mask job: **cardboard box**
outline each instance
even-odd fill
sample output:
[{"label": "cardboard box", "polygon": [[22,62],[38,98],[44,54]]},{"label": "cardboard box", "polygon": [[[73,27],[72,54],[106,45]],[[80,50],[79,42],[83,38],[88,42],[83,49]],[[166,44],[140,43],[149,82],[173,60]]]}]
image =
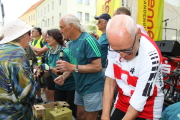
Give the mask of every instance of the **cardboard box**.
[{"label": "cardboard box", "polygon": [[55,111],[55,110],[49,112],[50,114],[49,113],[49,118],[51,118],[51,120],[72,120],[72,111],[66,107],[63,107],[59,109]]},{"label": "cardboard box", "polygon": [[63,107],[69,107],[69,104],[66,102],[62,101],[58,101],[57,104]]},{"label": "cardboard box", "polygon": [[37,119],[38,120],[42,119],[42,112],[45,108],[44,109],[43,105],[35,105],[31,108],[33,109],[33,114]]},{"label": "cardboard box", "polygon": [[62,101],[58,101],[56,102],[49,103],[45,104],[42,104],[44,108],[42,111],[42,116],[43,120],[50,120],[49,115],[49,111],[53,111],[55,107],[55,104],[57,104],[57,109],[67,106],[68,106],[70,105],[66,102]]}]

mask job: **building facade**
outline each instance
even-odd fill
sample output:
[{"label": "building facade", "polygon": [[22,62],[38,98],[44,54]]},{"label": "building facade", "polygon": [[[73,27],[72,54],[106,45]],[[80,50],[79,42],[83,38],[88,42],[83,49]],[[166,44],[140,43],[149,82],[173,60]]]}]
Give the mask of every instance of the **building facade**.
[{"label": "building facade", "polygon": [[[58,28],[59,30],[59,21],[61,17],[68,13],[73,14],[78,17],[81,21],[81,24],[87,28],[87,31],[92,33],[96,31],[95,29],[89,30],[93,28],[91,27],[97,28],[94,26],[96,26],[94,17],[96,14],[96,1],[98,0],[41,0],[29,8],[24,14],[19,17],[21,19],[27,23],[32,26],[36,26],[42,28],[48,27],[51,28]],[[180,21],[180,11],[179,13],[180,5],[180,1],[178,0],[174,0],[170,1],[164,0],[164,11],[163,20],[168,19],[170,19],[165,23],[166,22],[161,23],[163,24],[163,28],[162,40],[165,40],[165,35],[167,40],[180,40],[180,25],[179,27]],[[140,2],[140,0],[120,0],[121,5],[119,6],[124,6],[129,8],[132,14],[131,13],[132,18],[136,21],[138,21],[138,2]]]},{"label": "building facade", "polygon": [[89,32],[94,32],[89,30],[89,26],[97,26],[91,21],[94,21],[94,17],[96,14],[96,0],[42,0],[38,2],[39,4],[36,3],[36,6],[32,7],[26,12],[22,15],[23,16],[18,17],[27,23],[32,26],[32,25],[38,27],[42,28],[42,29],[47,27],[50,28],[55,28],[59,29],[59,21],[61,17],[68,13],[72,14],[76,16],[80,19],[81,23],[86,29]]},{"label": "building facade", "polygon": [[39,5],[45,0],[40,0],[40,1],[33,5],[23,14],[18,18],[20,19],[28,24],[28,25],[33,26],[37,26],[36,19],[36,15],[37,17],[36,13],[36,9],[38,6]]}]

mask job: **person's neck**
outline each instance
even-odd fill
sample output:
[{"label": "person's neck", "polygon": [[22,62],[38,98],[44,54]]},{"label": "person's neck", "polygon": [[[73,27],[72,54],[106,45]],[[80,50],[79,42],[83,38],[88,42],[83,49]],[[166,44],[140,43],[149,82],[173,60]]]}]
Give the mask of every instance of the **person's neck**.
[{"label": "person's neck", "polygon": [[34,37],[34,40],[38,40],[42,37],[40,36],[36,36],[38,37]]},{"label": "person's neck", "polygon": [[102,34],[106,33],[106,29],[101,30],[102,32]]},{"label": "person's neck", "polygon": [[53,48],[51,49],[55,49],[58,44],[55,44],[49,47]]},{"label": "person's neck", "polygon": [[78,39],[82,33],[80,30],[77,31],[72,34],[73,37],[69,38],[74,41]]}]

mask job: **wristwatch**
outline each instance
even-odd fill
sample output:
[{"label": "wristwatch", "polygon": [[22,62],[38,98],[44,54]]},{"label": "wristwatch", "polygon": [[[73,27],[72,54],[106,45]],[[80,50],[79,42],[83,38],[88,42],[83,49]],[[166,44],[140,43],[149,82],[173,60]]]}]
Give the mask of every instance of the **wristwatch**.
[{"label": "wristwatch", "polygon": [[51,65],[49,68],[49,72],[52,72],[53,67]]},{"label": "wristwatch", "polygon": [[78,65],[76,65],[75,72],[78,73]]}]

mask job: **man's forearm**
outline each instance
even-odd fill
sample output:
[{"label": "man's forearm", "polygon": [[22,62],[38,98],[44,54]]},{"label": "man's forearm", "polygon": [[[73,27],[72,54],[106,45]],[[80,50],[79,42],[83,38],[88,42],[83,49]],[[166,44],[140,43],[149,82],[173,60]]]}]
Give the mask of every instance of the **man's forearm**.
[{"label": "man's forearm", "polygon": [[114,96],[114,92],[116,87],[116,81],[108,77],[106,77],[105,85],[104,89],[103,100],[103,109],[102,118],[100,119],[105,120],[109,120],[110,118],[110,112],[112,105]]},{"label": "man's forearm", "polygon": [[76,70],[77,69],[76,73],[77,72],[82,73],[96,73],[101,71],[102,69],[101,58],[91,61],[91,63],[84,65],[79,65],[71,64],[68,62],[62,60],[58,60],[56,63],[56,68],[60,71],[64,71],[62,72],[66,71],[70,71],[72,72]]},{"label": "man's forearm", "polygon": [[34,46],[31,45],[31,48],[35,51],[37,55],[40,55],[46,53],[47,50],[48,52],[48,48],[49,47],[45,46],[42,48],[38,48]]},{"label": "man's forearm", "polygon": [[71,72],[70,71],[66,71],[62,73],[64,74],[63,75],[65,78],[66,79],[71,76],[72,76]]},{"label": "man's forearm", "polygon": [[139,113],[140,112],[135,109],[130,105],[129,105],[128,109],[125,115],[122,120],[135,120]]},{"label": "man's forearm", "polygon": [[83,73],[96,73],[101,71],[102,69],[101,59],[100,58],[93,61],[89,64],[83,65],[78,65],[78,72]]}]

